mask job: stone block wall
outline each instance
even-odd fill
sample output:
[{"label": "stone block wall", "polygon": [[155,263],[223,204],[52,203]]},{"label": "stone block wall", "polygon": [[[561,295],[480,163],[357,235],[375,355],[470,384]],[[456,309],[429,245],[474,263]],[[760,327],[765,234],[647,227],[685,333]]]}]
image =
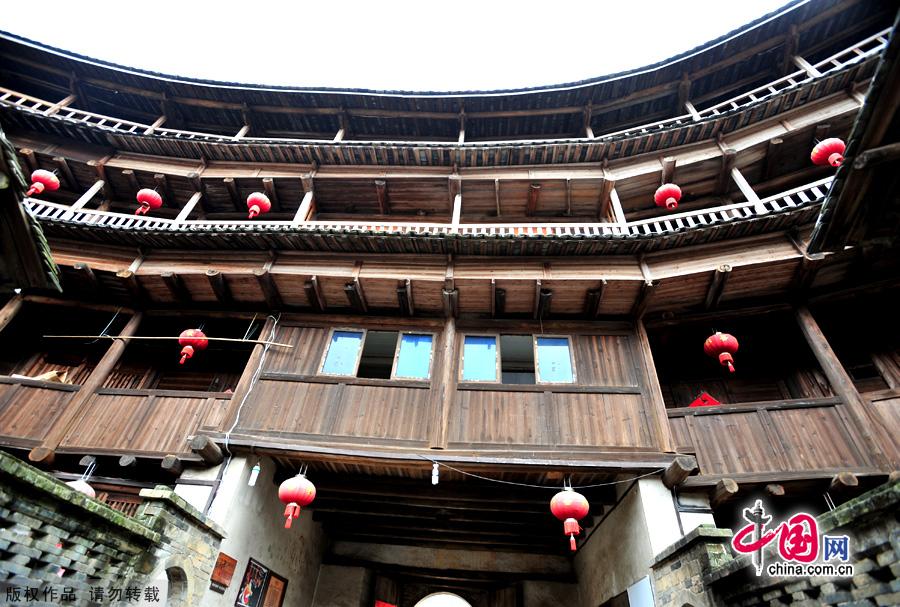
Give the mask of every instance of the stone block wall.
[{"label": "stone block wall", "polygon": [[[819,534],[848,535],[850,539],[849,563],[854,565],[854,575],[850,577],[798,577],[756,576],[748,554],[735,558],[730,545],[732,531],[708,527],[698,528],[659,554],[653,564],[653,582],[658,607],[738,607],[791,605],[797,607],[875,607],[900,605],[900,482],[885,484],[817,518]],[[773,541],[766,549],[766,564],[778,561]]]},{"label": "stone block wall", "polygon": [[[145,500],[134,519],[72,489],[56,479],[5,453],[0,452],[0,604],[56,605],[65,604],[74,606],[155,604],[164,605],[170,593],[173,605],[193,605],[208,582],[222,535],[220,530],[165,486],[143,492]],[[165,581],[160,585],[152,573],[167,570],[177,587],[169,588]]]}]

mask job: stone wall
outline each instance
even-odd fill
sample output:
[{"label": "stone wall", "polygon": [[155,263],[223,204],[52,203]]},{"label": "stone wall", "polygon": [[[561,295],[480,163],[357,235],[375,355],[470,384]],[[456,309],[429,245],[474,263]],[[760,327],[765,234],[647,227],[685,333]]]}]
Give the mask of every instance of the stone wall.
[{"label": "stone wall", "polygon": [[[900,497],[900,482],[885,484],[817,518],[819,534],[846,535],[850,538],[849,563],[854,564],[854,575],[850,577],[797,577],[755,576],[749,555],[733,556],[730,530],[705,527],[696,529],[658,555],[653,566],[653,580],[658,607],[721,607],[777,606],[788,605],[799,607],[829,606],[868,607],[900,605]],[[778,561],[773,541],[765,550],[766,564]]]},{"label": "stone wall", "polygon": [[223,532],[166,487],[142,491],[144,502],[133,519],[72,489],[63,483],[7,454],[0,452],[0,605],[129,605],[142,604],[195,605],[208,581]]}]

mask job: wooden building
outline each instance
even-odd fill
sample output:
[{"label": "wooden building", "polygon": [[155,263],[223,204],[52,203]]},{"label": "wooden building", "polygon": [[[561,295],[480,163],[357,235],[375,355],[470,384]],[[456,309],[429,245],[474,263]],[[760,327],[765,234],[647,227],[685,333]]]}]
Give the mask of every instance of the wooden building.
[{"label": "wooden building", "polygon": [[[649,557],[702,521],[732,527],[736,511],[753,495],[825,509],[823,492],[840,501],[879,483],[900,466],[900,332],[896,321],[898,264],[897,79],[879,75],[894,69],[896,5],[884,0],[812,0],[793,3],[707,45],[646,68],[575,83],[522,90],[462,93],[325,90],[198,81],[117,66],[5,34],[0,37],[0,120],[24,171],[53,170],[61,188],[21,199],[46,236],[61,276],[62,294],[23,284],[0,311],[0,446],[69,480],[82,473],[85,455],[95,458],[100,497],[123,510],[133,509],[140,486],[174,485],[202,511],[216,512],[250,538],[223,547],[243,569],[251,556],[288,579],[286,605],[414,604],[428,593],[449,590],[476,606],[619,605],[647,574]],[[565,482],[579,487],[592,504],[575,558],[547,503]],[[282,531],[276,484],[303,469],[319,491],[298,532]],[[703,353],[703,342],[714,330],[739,339],[733,375]],[[816,142],[833,136],[849,143],[842,167],[812,165],[809,154]],[[180,331],[199,327],[216,342],[179,365]],[[679,184],[683,196],[673,212],[654,205],[654,191],[663,183]],[[135,194],[144,187],[160,193],[164,206],[136,216]],[[246,198],[255,191],[266,194],[272,210],[248,219]],[[239,578],[222,594],[211,593],[209,605],[232,604]],[[246,485],[255,462],[264,470],[256,487]],[[248,491],[264,497],[267,505],[251,510]],[[690,407],[705,392],[720,405]]]}]

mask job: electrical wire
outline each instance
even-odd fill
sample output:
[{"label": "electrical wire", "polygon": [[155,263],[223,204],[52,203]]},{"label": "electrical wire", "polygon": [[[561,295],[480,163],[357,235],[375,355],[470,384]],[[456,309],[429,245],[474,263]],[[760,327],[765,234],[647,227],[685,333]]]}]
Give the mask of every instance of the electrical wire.
[{"label": "electrical wire", "polygon": [[[432,463],[463,475],[482,480],[502,484],[531,488],[559,490],[559,487],[555,486],[540,485],[510,481],[488,477],[462,470],[428,457],[418,453],[419,457]],[[613,481],[586,485],[568,486],[572,489],[586,489],[621,484],[634,481],[657,474],[665,470],[665,468],[660,468],[639,476]]]},{"label": "electrical wire", "polygon": [[86,343],[91,344],[97,343],[101,338],[108,336],[106,332],[112,325],[121,311],[121,307],[119,307],[109,322],[106,326],[100,333],[98,337],[91,341]]}]

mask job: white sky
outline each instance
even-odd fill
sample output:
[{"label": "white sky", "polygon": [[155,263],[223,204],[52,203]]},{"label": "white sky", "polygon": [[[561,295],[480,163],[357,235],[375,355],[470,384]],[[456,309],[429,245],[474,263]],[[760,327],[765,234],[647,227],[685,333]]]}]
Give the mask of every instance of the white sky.
[{"label": "white sky", "polygon": [[569,0],[444,0],[344,2],[337,0],[247,1],[156,0],[152,2],[35,0],[30,2],[6,2],[0,15],[0,29],[57,47],[120,64],[176,75],[259,84],[413,90],[464,90],[510,88],[570,82],[642,66],[670,57],[717,37],[784,5],[788,0],[599,0],[580,2]]}]

